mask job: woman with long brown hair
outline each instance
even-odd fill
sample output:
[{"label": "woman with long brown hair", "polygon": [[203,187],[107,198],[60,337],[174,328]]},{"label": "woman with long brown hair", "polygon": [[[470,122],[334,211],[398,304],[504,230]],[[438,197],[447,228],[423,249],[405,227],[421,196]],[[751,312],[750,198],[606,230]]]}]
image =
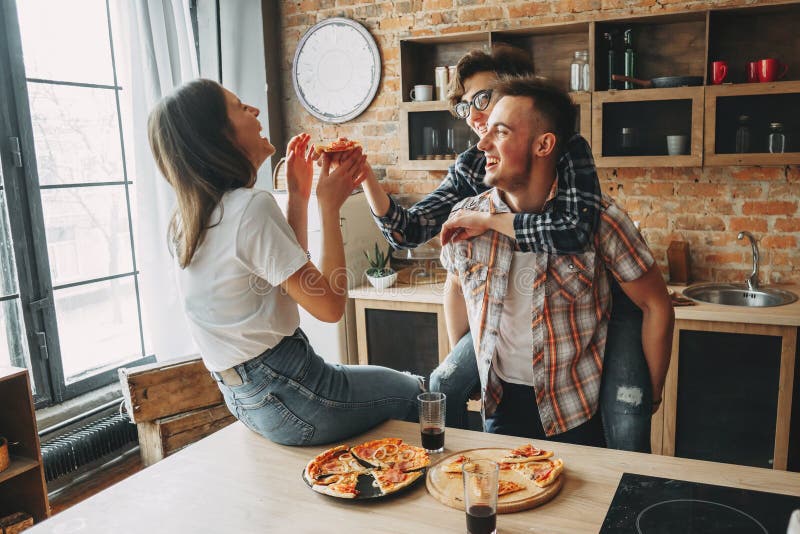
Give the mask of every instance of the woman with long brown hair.
[{"label": "woman with long brown hair", "polygon": [[286,219],[270,193],[253,189],[257,169],[276,149],[260,134],[259,110],[240,101],[234,94],[211,80],[195,80],[177,89],[151,111],[148,127],[149,142],[160,170],[177,194],[177,208],[167,234],[180,269],[178,278],[190,327],[204,362],[216,380],[231,412],[251,429],[276,442],[291,445],[317,444],[340,440],[362,432],[388,418],[415,420],[420,379],[384,367],[332,365],[316,354],[299,326],[298,304],[320,320],[332,322],[340,320],[346,305],[346,269],[338,211],[355,186],[367,159],[358,148],[335,162],[325,155],[316,191],[322,220],[323,250],[318,269],[307,255],[307,211],[311,188],[314,152],[307,133],[293,137],[287,148],[288,209]]}]

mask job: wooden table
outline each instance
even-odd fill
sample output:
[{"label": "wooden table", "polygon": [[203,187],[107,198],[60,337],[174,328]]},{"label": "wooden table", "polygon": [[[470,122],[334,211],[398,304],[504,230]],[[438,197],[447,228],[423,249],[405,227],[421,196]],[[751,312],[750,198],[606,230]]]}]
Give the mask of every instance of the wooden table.
[{"label": "wooden table", "polygon": [[[251,533],[278,532],[418,533],[465,532],[465,513],[444,506],[430,496],[422,483],[403,494],[387,500],[357,502],[340,500],[312,492],[301,479],[301,473],[308,459],[326,447],[288,447],[277,445],[253,433],[237,422],[31,529],[29,534],[102,533]],[[628,472],[800,496],[800,474],[669,457],[537,441],[554,450],[566,463],[564,488],[551,502],[532,510],[498,516],[498,529],[502,532],[570,533],[598,533],[623,472]],[[521,438],[450,429],[446,432],[446,452],[481,447],[512,447],[528,442]],[[394,435],[419,444],[418,424],[389,421],[364,435],[350,442]]]}]

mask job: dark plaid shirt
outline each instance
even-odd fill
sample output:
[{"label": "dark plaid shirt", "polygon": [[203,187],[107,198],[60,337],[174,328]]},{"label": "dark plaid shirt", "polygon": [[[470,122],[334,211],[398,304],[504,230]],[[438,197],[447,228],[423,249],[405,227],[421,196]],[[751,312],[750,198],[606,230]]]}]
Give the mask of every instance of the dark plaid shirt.
[{"label": "dark plaid shirt", "polygon": [[[590,243],[599,219],[601,192],[590,146],[582,136],[575,134],[569,139],[557,164],[558,188],[553,211],[541,214],[520,213],[515,215],[514,222],[517,243],[521,251],[556,253],[576,253],[585,249]],[[412,207],[407,209],[401,207],[390,197],[390,208],[384,217],[373,216],[388,242],[395,248],[413,248],[429,240],[438,234],[455,204],[461,200],[487,191],[489,187],[484,184],[485,168],[485,154],[473,146],[459,155],[454,165],[450,166],[447,175],[438,188]],[[401,242],[395,239],[394,231],[402,236]]]}]

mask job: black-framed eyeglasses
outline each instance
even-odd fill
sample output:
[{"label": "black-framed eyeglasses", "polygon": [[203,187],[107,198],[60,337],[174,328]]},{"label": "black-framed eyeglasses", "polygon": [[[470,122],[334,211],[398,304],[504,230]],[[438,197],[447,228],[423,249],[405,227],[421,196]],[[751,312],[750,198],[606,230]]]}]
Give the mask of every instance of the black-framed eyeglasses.
[{"label": "black-framed eyeglasses", "polygon": [[480,111],[487,109],[491,101],[492,93],[492,89],[485,89],[480,91],[479,91],[472,97],[471,101],[462,101],[456,104],[454,108],[455,114],[460,118],[465,119],[469,117],[471,105]]}]

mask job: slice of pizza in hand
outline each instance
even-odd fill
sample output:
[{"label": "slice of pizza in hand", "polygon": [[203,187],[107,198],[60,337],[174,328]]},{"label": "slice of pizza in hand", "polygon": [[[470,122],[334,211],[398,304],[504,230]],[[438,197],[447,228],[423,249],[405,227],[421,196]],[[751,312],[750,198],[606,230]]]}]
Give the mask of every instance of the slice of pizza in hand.
[{"label": "slice of pizza in hand", "polygon": [[373,470],[371,473],[375,480],[374,484],[381,490],[384,495],[397,491],[410,485],[422,475],[423,471],[417,471],[403,472],[398,468],[394,467],[389,469]]},{"label": "slice of pizza in hand", "polygon": [[315,151],[319,154],[326,153],[345,152],[362,146],[358,141],[350,140],[345,137],[340,137],[339,139],[327,143],[323,143],[315,147]]},{"label": "slice of pizza in hand", "polygon": [[392,465],[389,460],[399,451],[403,441],[399,438],[383,438],[363,443],[350,449],[350,452],[359,459],[375,467],[390,468]]},{"label": "slice of pizza in hand", "polygon": [[499,480],[498,493],[498,497],[515,492],[526,489],[526,487],[515,482],[506,480]]},{"label": "slice of pizza in hand", "polygon": [[469,457],[462,455],[460,455],[448,463],[442,466],[442,471],[446,473],[461,474],[463,465],[471,461]]},{"label": "slice of pizza in hand", "polygon": [[315,482],[311,487],[314,491],[335,497],[344,498],[355,498],[359,493],[356,487],[358,481],[359,473],[355,472],[349,473],[335,474],[323,478]]},{"label": "slice of pizza in hand", "polygon": [[317,480],[328,475],[353,472],[358,473],[368,470],[349,452],[349,445],[341,445],[336,447],[326,450],[314,458],[308,463],[304,472],[304,476],[309,483],[313,483]]},{"label": "slice of pizza in hand", "polygon": [[553,456],[553,452],[536,448],[531,444],[527,444],[510,451],[501,461],[505,463],[523,463],[545,459]]}]

